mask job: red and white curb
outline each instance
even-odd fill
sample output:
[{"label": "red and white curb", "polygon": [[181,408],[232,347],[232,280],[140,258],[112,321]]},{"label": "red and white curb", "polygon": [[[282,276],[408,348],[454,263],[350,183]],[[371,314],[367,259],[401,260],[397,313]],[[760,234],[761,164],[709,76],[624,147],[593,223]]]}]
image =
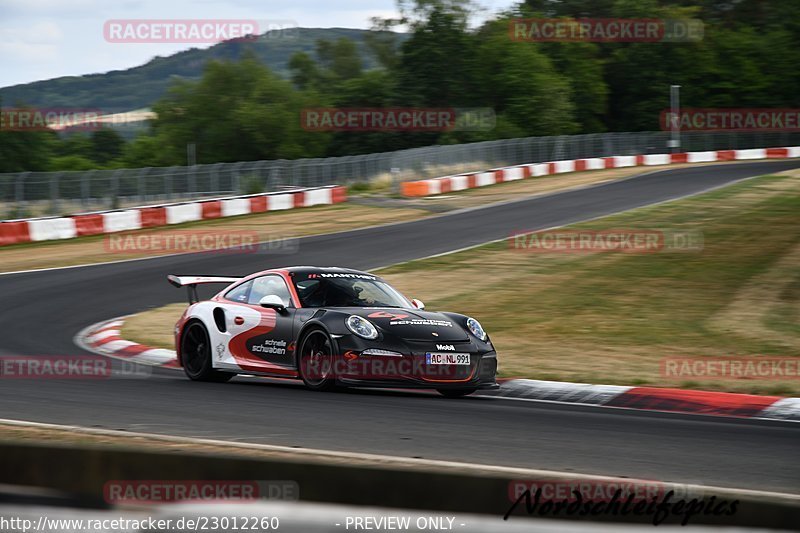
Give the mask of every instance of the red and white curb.
[{"label": "red and white curb", "polygon": [[[678,389],[587,384],[520,379],[503,380],[500,389],[485,396],[646,410],[778,420],[800,422],[800,398],[784,398],[780,397]],[[83,329],[75,338],[75,343],[88,351],[117,359],[145,365],[179,369],[175,350],[153,348],[123,339],[120,332],[126,317],[120,317],[112,320],[98,323]]]},{"label": "red and white curb", "polygon": [[494,396],[577,404],[646,410],[765,419],[774,419],[800,422],[800,398],[789,398],[720,392],[680,389],[587,384],[519,379],[505,381]]},{"label": "red and white curb", "polygon": [[775,148],[736,150],[726,150],[664,154],[635,155],[569,160],[511,166],[487,170],[483,172],[462,174],[402,183],[402,194],[409,197],[430,196],[468,189],[492,185],[499,183],[556,174],[594,170],[621,168],[627,167],[746,160],[779,159],[800,157],[800,147],[781,147]]},{"label": "red and white curb", "polygon": [[126,316],[94,324],[84,329],[75,336],[74,340],[77,345],[88,351],[116,359],[145,365],[179,369],[176,352],[172,350],[151,347],[123,339],[121,335],[121,330]]},{"label": "red and white curb", "polygon": [[342,186],[326,186],[324,187],[296,189],[286,191],[138,207],[124,209],[78,214],[66,217],[53,217],[0,221],[0,246],[22,243],[64,239],[166,226],[176,224],[234,216],[340,203],[346,201],[346,188]]}]

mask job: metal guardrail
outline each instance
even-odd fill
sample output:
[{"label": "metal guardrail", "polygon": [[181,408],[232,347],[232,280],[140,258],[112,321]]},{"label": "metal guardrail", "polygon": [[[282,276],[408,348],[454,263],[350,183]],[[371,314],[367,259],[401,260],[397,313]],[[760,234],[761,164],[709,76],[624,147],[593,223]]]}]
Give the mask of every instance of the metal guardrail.
[{"label": "metal guardrail", "polygon": [[[29,172],[0,174],[0,212],[5,219],[124,207],[132,205],[246,193],[267,192],[289,187],[308,187],[335,184],[349,184],[380,179],[405,180],[426,178],[503,166],[569,159],[668,152],[669,132],[650,132],[613,133],[508,139],[456,145],[439,145],[382,153],[340,157],[288,160],[250,161],[186,166],[59,172]],[[800,132],[747,132],[701,133],[683,133],[681,151],[695,151],[758,148],[800,145]]]}]

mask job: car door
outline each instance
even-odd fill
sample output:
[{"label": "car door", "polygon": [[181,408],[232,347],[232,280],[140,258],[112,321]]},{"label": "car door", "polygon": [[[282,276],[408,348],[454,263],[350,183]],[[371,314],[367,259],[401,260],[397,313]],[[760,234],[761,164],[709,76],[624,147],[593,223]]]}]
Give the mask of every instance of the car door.
[{"label": "car door", "polygon": [[[238,305],[231,306],[232,316],[228,319],[233,321],[232,328],[244,326],[244,331],[231,339],[229,346],[232,357],[238,362],[247,362],[249,367],[263,362],[264,371],[290,369],[294,367],[294,349],[293,336],[295,308],[287,285],[282,276],[275,274],[269,274],[252,279],[246,294],[234,294],[239,300]],[[278,296],[286,308],[281,311],[260,306],[261,299],[269,295]]]}]

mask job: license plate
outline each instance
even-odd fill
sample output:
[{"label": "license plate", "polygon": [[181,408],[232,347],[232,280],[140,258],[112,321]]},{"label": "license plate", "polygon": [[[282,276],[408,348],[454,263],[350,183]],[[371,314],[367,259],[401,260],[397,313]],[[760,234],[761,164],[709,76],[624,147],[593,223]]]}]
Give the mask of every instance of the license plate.
[{"label": "license plate", "polygon": [[470,365],[470,354],[466,353],[426,353],[426,364],[431,365]]}]

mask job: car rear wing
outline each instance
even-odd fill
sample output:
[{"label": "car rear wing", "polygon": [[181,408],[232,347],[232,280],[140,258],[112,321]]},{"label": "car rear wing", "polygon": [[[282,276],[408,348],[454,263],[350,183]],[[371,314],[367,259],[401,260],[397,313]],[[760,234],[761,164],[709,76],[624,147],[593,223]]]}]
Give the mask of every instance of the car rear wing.
[{"label": "car rear wing", "polygon": [[230,284],[240,280],[240,277],[206,276],[188,276],[168,275],[167,278],[170,284],[178,288],[186,286],[188,290],[189,301],[190,305],[199,301],[197,290],[197,285],[203,284],[220,283]]}]

